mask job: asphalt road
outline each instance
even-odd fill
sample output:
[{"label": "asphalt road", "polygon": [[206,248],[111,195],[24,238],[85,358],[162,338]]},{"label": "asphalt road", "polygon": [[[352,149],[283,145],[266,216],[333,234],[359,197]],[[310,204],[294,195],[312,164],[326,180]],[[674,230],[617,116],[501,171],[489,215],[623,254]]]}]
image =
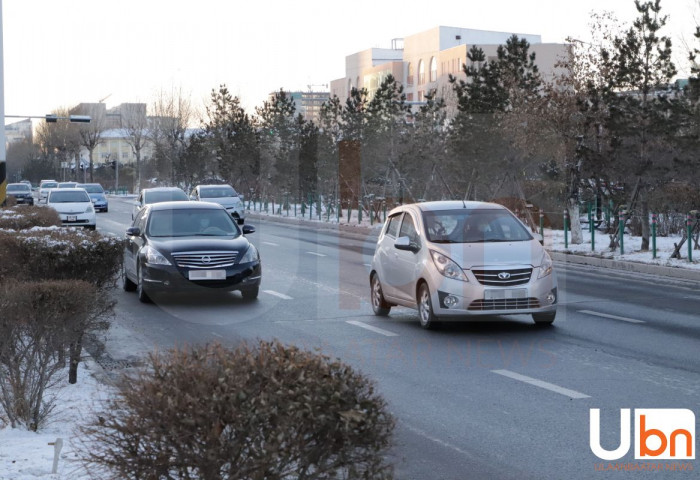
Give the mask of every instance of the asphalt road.
[{"label": "asphalt road", "polygon": [[[398,479],[427,480],[504,479],[696,478],[699,465],[694,460],[669,462],[673,468],[693,471],[616,472],[595,470],[610,463],[595,456],[589,446],[589,409],[600,408],[601,447],[612,450],[620,444],[620,408],[688,409],[700,414],[700,293],[699,284],[558,263],[560,302],[557,320],[551,328],[536,328],[529,316],[495,317],[483,322],[450,324],[436,331],[424,331],[419,327],[417,311],[395,307],[388,318],[373,317],[369,303],[368,268],[374,248],[372,240],[264,221],[250,221],[258,230],[248,238],[259,247],[263,261],[263,281],[258,302],[244,302],[238,293],[194,298],[164,298],[151,305],[140,304],[135,295],[117,290],[117,319],[104,340],[108,355],[121,364],[135,362],[150,351],[178,345],[215,341],[232,346],[243,340],[276,339],[338,357],[372,377],[397,419],[396,444],[392,453]],[[131,219],[131,201],[110,197],[110,212],[97,214],[99,231],[122,236]],[[615,463],[640,465],[649,462],[634,459],[634,432],[631,451]]]}]

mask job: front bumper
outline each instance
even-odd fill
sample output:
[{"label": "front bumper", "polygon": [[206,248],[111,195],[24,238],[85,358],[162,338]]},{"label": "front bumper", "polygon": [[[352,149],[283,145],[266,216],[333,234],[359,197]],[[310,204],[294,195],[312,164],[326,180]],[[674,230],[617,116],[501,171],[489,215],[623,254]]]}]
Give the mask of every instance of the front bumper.
[{"label": "front bumper", "polygon": [[83,213],[79,214],[67,214],[59,213],[60,218],[63,226],[96,226],[96,218],[94,212],[90,214]]},{"label": "front bumper", "polygon": [[93,201],[93,205],[96,211],[97,210],[107,210],[108,208],[108,202],[105,200],[96,200],[98,201]]},{"label": "front bumper", "polygon": [[226,274],[226,280],[189,280],[189,269],[176,267],[172,265],[154,265],[146,263],[142,267],[144,288],[148,293],[159,292],[193,292],[207,290],[213,290],[232,291],[257,287],[261,284],[261,261],[251,262],[252,263],[238,264],[225,268]]},{"label": "front bumper", "polygon": [[[471,277],[469,283],[447,278],[441,275],[432,279],[433,283],[430,288],[434,313],[439,317],[448,318],[455,317],[486,316],[541,313],[556,311],[558,300],[557,283],[555,273],[539,279],[533,278],[526,284],[509,287],[483,286]],[[532,276],[536,276],[538,270],[534,269]]]}]

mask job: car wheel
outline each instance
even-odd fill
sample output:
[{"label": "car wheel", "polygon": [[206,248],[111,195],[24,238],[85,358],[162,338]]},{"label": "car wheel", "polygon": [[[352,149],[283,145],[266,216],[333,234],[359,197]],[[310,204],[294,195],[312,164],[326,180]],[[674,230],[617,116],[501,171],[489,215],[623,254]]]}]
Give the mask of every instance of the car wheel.
[{"label": "car wheel", "polygon": [[84,227],[88,230],[92,230],[92,231],[96,230],[96,225],[88,225]]},{"label": "car wheel", "polygon": [[122,269],[123,285],[123,289],[128,292],[132,292],[136,290],[137,286],[134,282],[129,279],[124,268]]},{"label": "car wheel", "polygon": [[106,214],[108,212],[108,208],[104,208],[104,210],[103,210]]},{"label": "car wheel", "polygon": [[435,315],[433,310],[430,292],[427,283],[422,283],[419,288],[418,293],[418,307],[421,327],[425,329],[432,329],[438,326],[438,319]]},{"label": "car wheel", "polygon": [[242,297],[247,300],[254,300],[258,298],[259,292],[259,288],[257,285],[256,287],[252,287],[243,289],[241,291]]},{"label": "car wheel", "polygon": [[143,303],[151,303],[151,299],[144,289],[143,275],[141,269],[142,268],[138,268],[137,273],[137,283],[136,288],[139,301]]},{"label": "car wheel", "polygon": [[556,315],[556,311],[551,311],[553,312],[535,313],[531,314],[536,325],[545,326],[550,325],[554,322]]},{"label": "car wheel", "polygon": [[377,274],[373,274],[371,278],[371,298],[372,308],[375,315],[380,316],[387,316],[390,312],[391,306],[384,300],[382,288]]}]

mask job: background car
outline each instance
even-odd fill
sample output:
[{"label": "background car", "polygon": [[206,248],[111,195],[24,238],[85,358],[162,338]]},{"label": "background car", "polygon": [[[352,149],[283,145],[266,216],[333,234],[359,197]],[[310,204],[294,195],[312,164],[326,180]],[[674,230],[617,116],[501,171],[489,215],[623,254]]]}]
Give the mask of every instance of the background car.
[{"label": "background car", "polygon": [[25,183],[9,183],[6,188],[6,195],[14,198],[18,204],[24,204],[33,205],[34,203],[31,186]]},{"label": "background car", "polygon": [[145,205],[162,202],[171,201],[189,201],[189,198],[183,190],[177,187],[153,187],[155,188],[142,189],[137,199],[134,203],[132,214],[132,221],[138,213]]},{"label": "background car", "polygon": [[86,183],[84,184],[78,184],[77,187],[79,188],[83,188],[86,190],[92,201],[96,211],[101,211],[108,212],[108,201],[105,195],[105,192],[101,184],[97,183]]},{"label": "background car", "polygon": [[530,314],[536,324],[550,324],[555,320],[557,304],[557,283],[552,260],[539,241],[521,221],[506,208],[498,204],[482,202],[443,201],[405,205],[392,210],[380,234],[370,273],[371,302],[375,315],[387,315],[393,305],[399,305],[418,309],[421,326],[431,328],[441,320],[459,320],[463,318],[518,314]]},{"label": "background car", "polygon": [[54,180],[41,180],[39,187],[39,202],[45,202],[47,196],[48,190],[54,188],[58,188],[58,182]]},{"label": "background car", "polygon": [[224,184],[225,185],[199,185],[194,188],[189,196],[191,200],[217,203],[225,207],[225,208],[239,224],[243,224],[245,220],[245,208],[244,203],[241,197],[232,186]]},{"label": "background car", "polygon": [[87,192],[82,188],[59,188],[48,190],[47,195],[46,205],[56,210],[59,214],[61,221],[64,226],[82,226],[88,229],[96,229],[96,216],[93,204]]},{"label": "background car", "polygon": [[160,292],[213,291],[240,291],[245,299],[257,299],[261,277],[261,261],[256,247],[250,243],[244,235],[252,233],[256,230],[250,225],[240,227],[221,205],[204,202],[162,202],[147,205],[137,214],[131,227],[127,229],[124,256],[124,289],[128,291],[136,290],[140,301],[149,302],[152,294]]},{"label": "background car", "polygon": [[57,188],[75,188],[78,184],[78,182],[59,182]]}]

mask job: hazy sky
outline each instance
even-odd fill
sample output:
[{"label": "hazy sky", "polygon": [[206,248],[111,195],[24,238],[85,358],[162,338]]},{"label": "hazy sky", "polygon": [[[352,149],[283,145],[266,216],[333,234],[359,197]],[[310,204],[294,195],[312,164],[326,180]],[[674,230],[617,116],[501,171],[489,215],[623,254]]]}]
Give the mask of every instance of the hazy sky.
[{"label": "hazy sky", "polygon": [[[335,0],[240,1],[236,0],[1,0],[3,7],[5,111],[6,115],[43,115],[56,108],[105,99],[108,107],[124,102],[151,102],[157,90],[181,88],[200,108],[213,88],[225,83],[249,110],[263,102],[269,92],[280,89],[305,90],[308,85],[326,84],[344,76],[345,56],[372,47],[390,48],[392,38],[400,38],[441,25],[542,35],[543,42],[561,42],[568,36],[587,39],[591,11],[613,11],[620,20],[629,22],[637,15],[633,0],[479,0],[390,1],[360,0],[342,2]],[[680,37],[691,41],[700,0],[661,0],[661,6],[670,19],[666,34],[673,38],[677,61],[684,58]]]}]

